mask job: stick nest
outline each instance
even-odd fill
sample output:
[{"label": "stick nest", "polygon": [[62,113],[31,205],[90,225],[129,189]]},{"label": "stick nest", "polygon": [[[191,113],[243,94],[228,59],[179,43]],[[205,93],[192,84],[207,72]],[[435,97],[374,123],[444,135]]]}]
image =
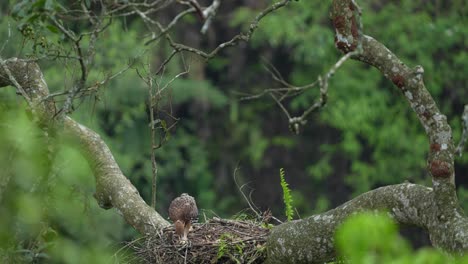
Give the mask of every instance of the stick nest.
[{"label": "stick nest", "polygon": [[139,258],[145,263],[263,263],[266,257],[265,245],[267,236],[269,235],[269,229],[262,227],[262,223],[257,223],[250,221],[228,220],[214,217],[204,224],[193,224],[193,230],[189,232],[187,243],[182,243],[176,234],[173,226],[167,227],[157,234],[149,236],[137,243],[133,244],[134,249]]}]

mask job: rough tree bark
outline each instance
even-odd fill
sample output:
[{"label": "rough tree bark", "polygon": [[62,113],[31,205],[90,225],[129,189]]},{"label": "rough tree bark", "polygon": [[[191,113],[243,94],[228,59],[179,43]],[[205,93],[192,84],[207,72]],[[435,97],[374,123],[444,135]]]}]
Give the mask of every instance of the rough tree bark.
[{"label": "rough tree bark", "polygon": [[[363,35],[360,19],[360,10],[354,0],[333,0],[332,20],[336,31],[335,43],[338,49],[346,53],[357,50],[360,52],[352,58],[373,66],[378,69],[401,90],[424,127],[430,141],[430,148],[428,160],[428,171],[432,174],[433,188],[407,183],[383,187],[366,193],[330,211],[303,219],[285,223],[273,228],[267,243],[268,262],[273,263],[321,263],[335,259],[334,236],[336,228],[351,214],[366,210],[387,210],[398,223],[420,226],[428,231],[433,245],[449,251],[461,252],[468,250],[468,220],[458,205],[454,182],[454,146],[450,127],[445,116],[439,110],[424,85],[422,67],[410,68],[382,44],[371,37]],[[125,220],[142,234],[146,234],[156,232],[169,224],[165,219],[144,202],[136,189],[123,174],[106,144],[96,133],[66,116],[59,115],[61,119],[57,120],[55,103],[49,96],[48,88],[38,65],[32,61],[16,59],[2,60],[0,57],[0,87],[13,86],[25,98],[41,125],[50,130],[60,130],[74,138],[79,142],[80,149],[90,165],[96,180],[96,199],[101,207],[107,209],[114,207],[121,213]]]}]

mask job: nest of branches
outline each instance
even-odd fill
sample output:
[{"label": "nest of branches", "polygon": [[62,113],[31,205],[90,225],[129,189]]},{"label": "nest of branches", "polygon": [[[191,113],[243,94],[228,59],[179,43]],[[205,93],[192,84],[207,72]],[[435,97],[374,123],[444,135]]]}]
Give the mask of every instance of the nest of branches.
[{"label": "nest of branches", "polygon": [[205,223],[193,225],[193,230],[189,232],[187,243],[182,243],[176,234],[173,225],[166,228],[156,235],[149,236],[132,245],[139,259],[146,263],[263,263],[266,256],[265,245],[269,230],[261,223],[250,221],[220,219],[215,217]]}]

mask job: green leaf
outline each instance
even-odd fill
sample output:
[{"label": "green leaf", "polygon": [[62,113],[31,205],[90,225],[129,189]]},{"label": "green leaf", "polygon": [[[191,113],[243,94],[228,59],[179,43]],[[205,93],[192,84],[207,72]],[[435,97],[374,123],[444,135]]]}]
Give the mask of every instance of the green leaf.
[{"label": "green leaf", "polygon": [[22,19],[26,14],[29,9],[26,7],[29,3],[31,1],[25,0],[22,1],[14,5],[11,12],[12,17],[18,19]]},{"label": "green leaf", "polygon": [[285,173],[283,168],[280,168],[280,184],[283,191],[283,201],[285,205],[285,214],[287,218],[288,221],[291,221],[293,218],[293,210],[292,206],[293,200],[289,186],[285,179]]},{"label": "green leaf", "polygon": [[341,256],[353,263],[389,263],[395,258],[407,255],[410,248],[407,242],[400,237],[395,223],[390,217],[383,213],[376,213],[366,212],[360,214],[354,215],[345,221],[338,229],[336,233],[336,237],[337,249]]},{"label": "green leaf", "polygon": [[59,29],[53,25],[48,24],[46,27],[49,31],[56,34],[60,33]]}]

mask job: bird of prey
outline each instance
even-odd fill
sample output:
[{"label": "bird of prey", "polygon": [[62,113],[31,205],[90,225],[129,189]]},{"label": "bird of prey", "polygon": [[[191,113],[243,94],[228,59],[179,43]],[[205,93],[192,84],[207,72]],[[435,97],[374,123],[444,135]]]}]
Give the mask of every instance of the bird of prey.
[{"label": "bird of prey", "polygon": [[174,222],[176,234],[180,236],[182,241],[187,241],[187,235],[191,226],[192,222],[196,222],[198,218],[198,209],[194,198],[186,193],[184,193],[172,201],[169,208],[169,215],[170,219]]}]

